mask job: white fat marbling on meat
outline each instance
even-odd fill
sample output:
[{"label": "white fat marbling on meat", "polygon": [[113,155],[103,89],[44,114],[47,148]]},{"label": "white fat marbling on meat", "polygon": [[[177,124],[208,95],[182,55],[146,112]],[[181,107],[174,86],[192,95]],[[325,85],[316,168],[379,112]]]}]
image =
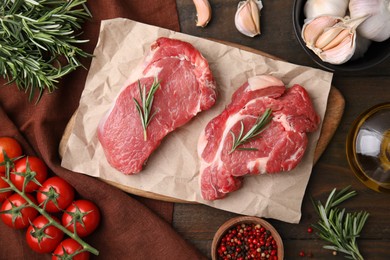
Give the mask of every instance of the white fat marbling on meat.
[{"label": "white fat marbling on meat", "polygon": [[259,76],[255,76],[248,79],[249,89],[252,91],[273,86],[284,86],[284,83],[280,80],[272,76],[265,75],[261,75]]},{"label": "white fat marbling on meat", "polygon": [[163,68],[161,67],[156,66],[152,66],[145,75],[143,75],[144,78],[151,77],[158,77],[159,73],[161,72]]},{"label": "white fat marbling on meat", "polygon": [[255,172],[261,174],[265,174],[266,172],[266,166],[269,159],[269,157],[264,157],[262,158],[258,158],[247,163],[247,167],[248,169],[251,173]]},{"label": "white fat marbling on meat", "polygon": [[174,56],[174,58],[178,58],[179,60],[183,60],[190,61],[189,57],[188,56],[183,54],[179,54],[178,56]]},{"label": "white fat marbling on meat", "polygon": [[[303,147],[299,147],[293,154],[291,154],[290,158],[289,158],[284,161],[288,162],[292,161],[296,161],[298,157],[298,155],[304,152],[304,148]],[[292,169],[290,168],[289,169],[285,169],[283,170],[288,171]]]},{"label": "white fat marbling on meat", "polygon": [[284,128],[287,131],[295,131],[291,126],[287,120],[287,118],[286,114],[282,113],[279,113],[273,116],[273,121],[279,122]]},{"label": "white fat marbling on meat", "polygon": [[[226,122],[224,129],[224,131],[222,135],[220,144],[216,153],[213,159],[213,161],[209,162],[202,160],[202,167],[204,170],[208,166],[213,164],[218,165],[218,170],[222,167],[224,163],[221,159],[221,154],[224,146],[225,140],[229,134],[230,130],[238,121],[242,120],[247,117],[249,116],[238,113],[235,114],[230,116]],[[207,141],[205,137],[205,132],[203,131],[199,139],[198,144],[198,151],[204,152],[203,151],[207,145]]]}]

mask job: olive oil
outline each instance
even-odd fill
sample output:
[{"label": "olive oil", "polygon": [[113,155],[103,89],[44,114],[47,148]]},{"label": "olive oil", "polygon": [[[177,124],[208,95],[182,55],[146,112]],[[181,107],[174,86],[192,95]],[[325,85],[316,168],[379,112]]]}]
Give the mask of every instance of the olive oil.
[{"label": "olive oil", "polygon": [[382,192],[390,192],[390,103],[386,103],[375,106],[362,114],[356,119],[347,139],[347,157],[350,165],[355,174],[365,185],[374,190]]}]

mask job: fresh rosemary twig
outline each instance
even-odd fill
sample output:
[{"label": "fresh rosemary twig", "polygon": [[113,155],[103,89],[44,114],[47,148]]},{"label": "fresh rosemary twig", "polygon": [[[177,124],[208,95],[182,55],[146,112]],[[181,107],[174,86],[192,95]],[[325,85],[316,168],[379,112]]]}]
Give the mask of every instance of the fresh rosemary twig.
[{"label": "fresh rosemary twig", "polygon": [[257,136],[264,131],[267,125],[271,120],[272,109],[268,108],[267,108],[265,112],[260,116],[257,118],[256,122],[248,132],[243,136],[244,132],[244,125],[242,121],[240,121],[241,125],[240,134],[239,132],[238,138],[231,130],[230,133],[232,136],[233,140],[233,144],[229,154],[235,151],[236,149],[241,150],[258,150],[255,148],[239,148],[239,146],[245,143],[246,143],[253,138]]},{"label": "fresh rosemary twig", "polygon": [[50,93],[54,91],[59,79],[82,65],[79,60],[79,57],[87,57],[92,56],[74,45],[88,41],[77,39],[82,22],[91,17],[91,15],[86,5],[86,0],[4,0],[0,8],[0,74],[9,81],[7,83],[15,83],[18,89],[29,93],[29,101],[33,99],[37,89],[38,95],[36,100],[38,103],[45,89]]},{"label": "fresh rosemary twig", "polygon": [[136,108],[139,114],[144,132],[144,139],[146,142],[147,138],[147,128],[151,120],[155,115],[156,111],[152,114],[151,113],[154,97],[155,92],[156,92],[160,85],[160,83],[156,77],[148,93],[146,93],[146,87],[145,85],[141,85],[140,81],[138,79],[138,88],[139,88],[141,104],[133,97],[134,103],[135,101]]},{"label": "fresh rosemary twig", "polygon": [[366,211],[355,212],[351,213],[346,213],[344,209],[337,208],[337,206],[344,201],[356,195],[356,191],[348,191],[350,187],[349,186],[338,192],[335,189],[331,192],[326,202],[325,207],[319,200],[316,204],[313,200],[313,204],[320,218],[317,224],[312,225],[318,231],[317,235],[322,239],[332,244],[330,245],[325,245],[324,248],[327,249],[341,252],[346,254],[346,258],[358,260],[362,260],[364,259],[359,250],[357,243],[357,239],[360,235],[360,233],[369,215]]}]

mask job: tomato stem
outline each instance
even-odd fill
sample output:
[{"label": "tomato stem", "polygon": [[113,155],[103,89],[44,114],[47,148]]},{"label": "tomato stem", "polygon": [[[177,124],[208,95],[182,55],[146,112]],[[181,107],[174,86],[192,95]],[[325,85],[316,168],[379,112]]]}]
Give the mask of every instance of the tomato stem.
[{"label": "tomato stem", "polygon": [[[9,175],[2,179],[10,186],[10,190],[12,190],[17,193],[24,198],[27,202],[26,208],[27,207],[31,207],[35,209],[49,221],[49,225],[50,225],[54,226],[62,231],[67,235],[79,243],[83,248],[82,252],[87,251],[95,255],[99,255],[99,251],[84,241],[78,236],[76,232],[74,233],[70,231],[63,226],[52,218],[45,210],[41,208],[37,205],[28,197],[24,191],[20,191],[11,181]],[[8,174],[10,170],[8,167],[9,164],[6,164],[6,171]]]}]

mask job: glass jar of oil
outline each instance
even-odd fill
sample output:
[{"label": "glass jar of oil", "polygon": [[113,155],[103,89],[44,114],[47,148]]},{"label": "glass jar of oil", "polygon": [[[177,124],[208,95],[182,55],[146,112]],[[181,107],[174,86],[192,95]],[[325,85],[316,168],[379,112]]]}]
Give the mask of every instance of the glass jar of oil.
[{"label": "glass jar of oil", "polygon": [[360,181],[361,181],[368,187],[379,192],[386,192],[390,193],[390,103],[385,103],[374,106],[360,115],[353,124],[348,135],[346,144],[347,156],[348,161],[351,168]]}]

